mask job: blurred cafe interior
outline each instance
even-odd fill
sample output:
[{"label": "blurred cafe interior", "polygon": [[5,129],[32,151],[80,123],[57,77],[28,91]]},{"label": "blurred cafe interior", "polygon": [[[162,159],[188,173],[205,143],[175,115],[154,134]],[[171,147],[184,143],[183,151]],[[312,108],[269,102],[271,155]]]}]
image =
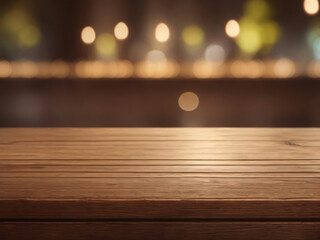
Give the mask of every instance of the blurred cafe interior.
[{"label": "blurred cafe interior", "polygon": [[320,23],[319,0],[135,0],[1,0],[0,5],[0,127],[320,127]]}]

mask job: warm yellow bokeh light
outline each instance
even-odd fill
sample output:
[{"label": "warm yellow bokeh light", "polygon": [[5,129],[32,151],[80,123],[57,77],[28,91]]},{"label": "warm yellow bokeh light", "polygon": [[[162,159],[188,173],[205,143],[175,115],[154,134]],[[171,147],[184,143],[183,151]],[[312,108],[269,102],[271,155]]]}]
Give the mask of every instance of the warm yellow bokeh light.
[{"label": "warm yellow bokeh light", "polygon": [[51,76],[52,76],[56,78],[65,78],[69,76],[70,72],[70,68],[68,63],[61,61],[55,61],[50,64],[50,70]]},{"label": "warm yellow bokeh light", "polygon": [[307,73],[309,77],[315,78],[319,78],[320,76],[320,62],[318,61],[313,61],[308,65],[307,69]]},{"label": "warm yellow bokeh light", "polygon": [[193,111],[197,109],[199,105],[199,99],[197,95],[195,93],[191,92],[186,92],[182,94],[181,94],[178,100],[178,104],[181,109],[188,112]]},{"label": "warm yellow bokeh light", "polygon": [[160,62],[165,62],[167,60],[166,56],[162,51],[158,50],[153,50],[149,52],[148,52],[146,56],[146,60],[150,62],[155,62],[153,63]]},{"label": "warm yellow bokeh light", "polygon": [[98,53],[102,56],[107,57],[111,57],[115,55],[116,54],[117,46],[115,38],[112,35],[108,33],[105,33],[98,36],[95,46]]},{"label": "warm yellow bokeh light", "polygon": [[122,61],[118,62],[117,71],[115,75],[116,78],[127,78],[132,77],[132,76],[134,72],[134,68],[131,62],[124,60],[126,61]]},{"label": "warm yellow bokeh light", "polygon": [[227,22],[225,29],[226,33],[230,38],[234,38],[238,37],[238,36],[240,33],[240,27],[239,23],[235,20],[231,20]]},{"label": "warm yellow bokeh light", "polygon": [[177,76],[179,74],[180,70],[179,66],[176,62],[170,61],[151,62],[149,61],[143,61],[138,63],[137,63],[135,67],[135,72],[138,77],[152,79],[172,78]]},{"label": "warm yellow bokeh light", "polygon": [[105,74],[106,69],[107,69],[104,62],[98,61],[82,61],[75,64],[75,72],[78,77],[83,78],[103,78]]},{"label": "warm yellow bokeh light", "polygon": [[153,51],[149,51],[146,55],[145,60],[137,64],[136,68],[136,72],[137,76],[144,78],[169,78],[175,76],[176,76],[176,65],[173,63],[168,61],[166,55],[162,51],[158,50],[151,50]]},{"label": "warm yellow bokeh light", "polygon": [[115,37],[119,40],[124,40],[128,38],[129,34],[129,29],[127,25],[123,22],[119,22],[115,27],[114,29],[114,33]]},{"label": "warm yellow bokeh light", "polygon": [[202,79],[215,78],[223,77],[225,75],[226,71],[226,66],[223,64],[218,62],[202,61],[197,61],[193,64],[192,71],[194,77]]},{"label": "warm yellow bokeh light", "polygon": [[250,61],[246,63],[247,67],[247,77],[252,78],[259,78],[263,76],[266,72],[266,68],[265,64],[261,61]]},{"label": "warm yellow bokeh light", "polygon": [[305,12],[309,15],[314,15],[318,13],[319,11],[319,1],[317,0],[304,0],[304,6],[303,4]]},{"label": "warm yellow bokeh light", "polygon": [[242,78],[246,76],[247,74],[247,66],[245,62],[238,60],[236,60],[230,64],[230,72],[232,77],[238,78]]},{"label": "warm yellow bokeh light", "polygon": [[0,78],[6,78],[10,76],[12,72],[12,68],[11,64],[7,61],[0,61]]},{"label": "warm yellow bokeh light", "polygon": [[16,62],[12,64],[12,77],[31,78],[32,78],[36,77],[39,72],[39,65],[38,65],[35,63],[30,61],[27,61],[23,62]]},{"label": "warm yellow bokeh light", "polygon": [[82,41],[86,44],[91,44],[95,41],[96,37],[96,36],[95,32],[93,28],[89,26],[85,27],[82,31],[81,36]]},{"label": "warm yellow bokeh light", "polygon": [[203,30],[199,27],[195,25],[191,25],[186,27],[185,27],[182,33],[182,38],[186,45],[191,46],[197,46],[203,43],[204,39],[204,34]]},{"label": "warm yellow bokeh light", "polygon": [[159,23],[156,28],[155,31],[155,37],[158,42],[167,42],[169,39],[170,35],[170,31],[168,26],[164,23]]},{"label": "warm yellow bokeh light", "polygon": [[296,67],[295,63],[291,60],[286,58],[282,58],[282,59],[277,60],[274,65],[274,71],[275,77],[282,78],[288,78],[293,77],[296,73]]}]

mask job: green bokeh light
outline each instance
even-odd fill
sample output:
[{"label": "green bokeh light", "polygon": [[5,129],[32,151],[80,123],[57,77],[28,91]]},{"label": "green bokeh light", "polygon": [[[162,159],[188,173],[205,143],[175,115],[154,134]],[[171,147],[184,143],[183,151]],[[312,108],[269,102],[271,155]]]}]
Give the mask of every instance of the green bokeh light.
[{"label": "green bokeh light", "polygon": [[39,42],[41,38],[41,33],[39,29],[35,26],[33,25],[29,25],[31,26],[27,26],[20,30],[18,34],[18,39],[20,47],[25,48],[31,48],[37,45]]},{"label": "green bokeh light", "polygon": [[109,33],[104,33],[100,35],[99,35],[96,41],[95,46],[97,51],[101,56],[106,57],[112,57],[116,55],[117,50],[117,46],[116,41],[113,35]]},{"label": "green bokeh light", "polygon": [[245,14],[240,21],[240,33],[236,40],[237,43],[241,51],[247,55],[252,56],[258,52],[265,53],[271,50],[274,44],[279,40],[280,36],[280,28],[278,24],[270,19],[271,15],[271,8],[268,3],[264,0],[249,0],[245,6]]},{"label": "green bokeh light", "polygon": [[189,46],[198,46],[202,44],[204,40],[204,33],[202,29],[196,25],[189,25],[183,29],[182,36],[182,38],[185,44]]}]

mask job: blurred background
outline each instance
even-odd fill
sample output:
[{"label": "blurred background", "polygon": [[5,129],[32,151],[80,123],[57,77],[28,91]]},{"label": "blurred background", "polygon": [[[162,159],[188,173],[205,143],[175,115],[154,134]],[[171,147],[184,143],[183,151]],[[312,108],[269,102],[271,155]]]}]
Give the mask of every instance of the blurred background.
[{"label": "blurred background", "polygon": [[0,127],[205,127],[320,127],[320,25],[319,0],[126,0],[1,0],[0,5]]}]

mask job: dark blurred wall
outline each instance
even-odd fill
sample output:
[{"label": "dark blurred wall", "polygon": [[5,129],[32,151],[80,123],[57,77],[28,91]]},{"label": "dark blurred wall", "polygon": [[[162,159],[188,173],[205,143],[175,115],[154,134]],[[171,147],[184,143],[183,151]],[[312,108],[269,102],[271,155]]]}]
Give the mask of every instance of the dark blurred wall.
[{"label": "dark blurred wall", "polygon": [[[128,80],[67,80],[6,80],[0,81],[0,127],[128,127],[176,127],[180,126],[245,127],[320,127],[320,81],[303,79],[289,80],[243,80],[191,81],[175,80],[171,81],[161,80],[149,80],[140,81],[132,79]],[[193,112],[183,112],[178,105],[179,95],[186,91],[193,91],[199,96],[200,102],[199,108]]]}]

